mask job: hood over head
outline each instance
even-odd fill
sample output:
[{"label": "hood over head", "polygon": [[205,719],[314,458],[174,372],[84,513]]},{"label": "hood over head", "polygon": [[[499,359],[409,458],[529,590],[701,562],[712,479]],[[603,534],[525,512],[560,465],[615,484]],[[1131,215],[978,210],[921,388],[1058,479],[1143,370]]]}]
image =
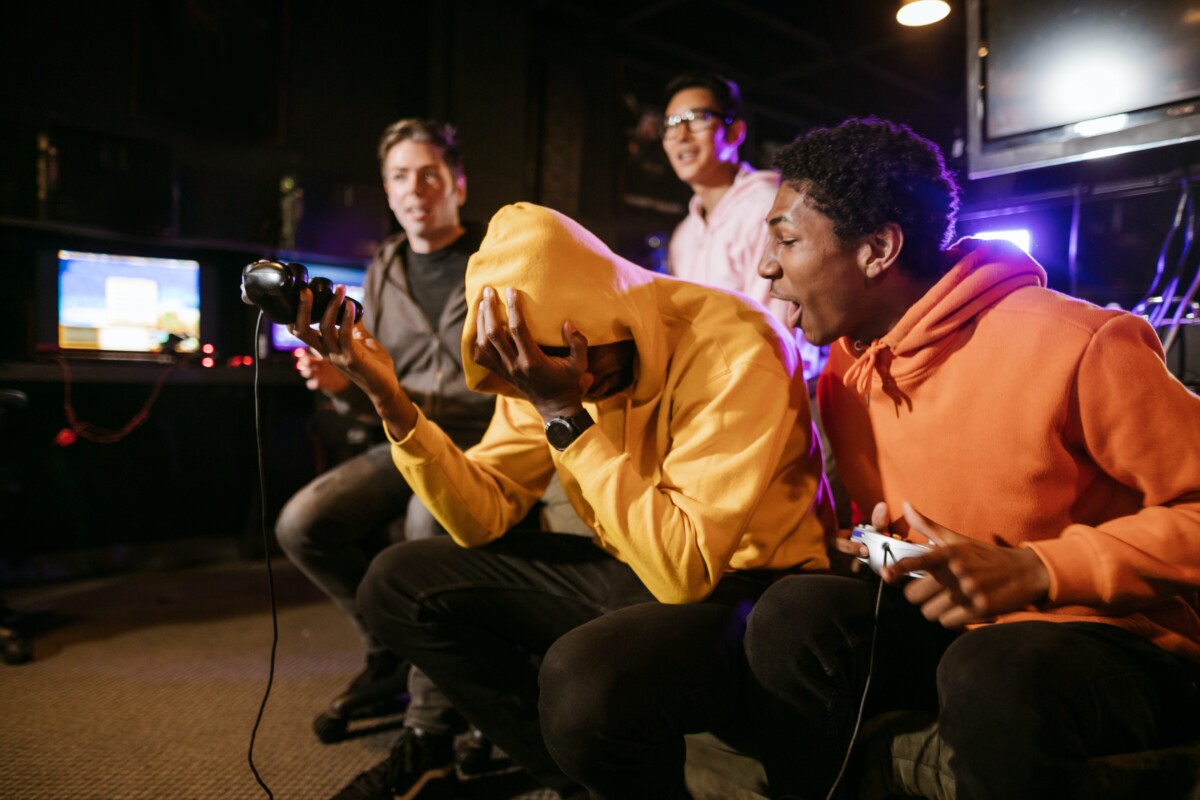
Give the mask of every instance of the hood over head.
[{"label": "hood over head", "polygon": [[590,231],[558,211],[528,203],[518,203],[501,208],[492,219],[479,250],[469,260],[466,276],[467,315],[462,338],[463,364],[468,386],[477,391],[519,396],[513,387],[473,361],[471,356],[483,287],[492,286],[501,298],[501,315],[507,322],[507,310],[503,301],[509,287],[517,288],[526,325],[539,345],[563,347],[562,324],[569,319],[593,346],[633,339],[638,354],[633,391],[635,399],[646,392],[656,392],[665,367],[653,363],[645,354],[660,352],[658,341],[662,338],[654,296],[656,275],[616,255]]}]

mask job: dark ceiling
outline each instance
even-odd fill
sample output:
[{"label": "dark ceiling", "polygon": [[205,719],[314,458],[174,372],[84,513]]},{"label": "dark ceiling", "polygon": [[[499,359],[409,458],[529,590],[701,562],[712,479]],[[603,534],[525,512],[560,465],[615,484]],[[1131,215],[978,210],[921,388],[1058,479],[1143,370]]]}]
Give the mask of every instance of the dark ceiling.
[{"label": "dark ceiling", "polygon": [[908,123],[948,149],[964,125],[966,78],[965,10],[963,0],[951,0],[952,12],[945,20],[925,28],[906,28],[895,21],[895,0],[760,1],[728,0],[602,0],[598,2],[546,2],[541,10],[571,24],[582,43],[607,50],[669,75],[682,69],[713,68],[740,82],[748,105],[762,118],[766,117],[795,132],[816,123],[835,123],[850,115],[875,114]]}]

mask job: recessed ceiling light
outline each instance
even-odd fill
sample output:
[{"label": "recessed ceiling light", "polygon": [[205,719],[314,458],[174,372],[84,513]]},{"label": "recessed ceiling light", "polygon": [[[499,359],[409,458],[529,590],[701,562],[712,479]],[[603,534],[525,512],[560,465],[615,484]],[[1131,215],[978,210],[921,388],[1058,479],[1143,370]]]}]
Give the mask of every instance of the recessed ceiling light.
[{"label": "recessed ceiling light", "polygon": [[906,26],[923,26],[937,22],[946,17],[950,12],[950,6],[946,0],[901,0],[896,17],[899,23]]}]

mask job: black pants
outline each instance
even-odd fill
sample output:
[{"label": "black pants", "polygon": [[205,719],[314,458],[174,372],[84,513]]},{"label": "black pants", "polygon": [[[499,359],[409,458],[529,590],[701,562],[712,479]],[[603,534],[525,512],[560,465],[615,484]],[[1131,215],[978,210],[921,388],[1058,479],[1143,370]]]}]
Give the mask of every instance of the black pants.
[{"label": "black pants", "polygon": [[[891,709],[938,709],[939,734],[951,749],[958,799],[1106,797],[1086,773],[1088,757],[1157,748],[1175,741],[1194,721],[1197,705],[1194,667],[1129,632],[1099,623],[1010,622],[956,634],[928,621],[892,587],[885,587],[866,717]],[[866,678],[878,582],[854,578],[810,575],[781,580],[762,596],[749,620],[745,649],[755,685],[751,692],[762,725],[763,757],[773,793],[824,799],[843,759]]]},{"label": "black pants", "polygon": [[400,543],[384,551],[373,562],[359,590],[359,606],[374,633],[390,648],[427,673],[466,718],[539,780],[567,797],[668,799],[687,796],[683,783],[684,733],[726,729],[740,716],[745,678],[741,645],[745,615],[774,575],[744,572],[726,576],[708,602],[687,605],[658,604],[631,569],[579,536],[512,532],[488,546],[465,550],[444,539]]}]

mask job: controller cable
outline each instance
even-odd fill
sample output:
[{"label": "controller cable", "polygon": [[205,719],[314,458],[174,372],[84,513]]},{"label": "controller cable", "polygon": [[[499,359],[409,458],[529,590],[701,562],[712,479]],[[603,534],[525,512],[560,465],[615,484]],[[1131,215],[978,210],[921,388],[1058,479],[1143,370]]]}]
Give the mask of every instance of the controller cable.
[{"label": "controller cable", "polygon": [[[261,424],[259,382],[260,366],[260,359],[255,358],[254,363],[254,376],[253,387],[256,442],[260,497],[261,527],[267,571],[272,621],[272,641],[267,682],[250,738],[247,757],[250,768],[257,782],[267,796],[273,800],[274,795],[259,773],[254,763],[253,751],[257,734],[273,684],[279,635],[277,606],[267,527],[265,470]],[[262,330],[263,313],[260,309],[257,321],[254,341],[259,342]]]},{"label": "controller cable", "polygon": [[[874,615],[874,622],[870,644],[867,675],[861,697],[855,722],[842,764],[826,796],[826,800],[832,800],[843,778],[850,761],[853,749],[859,734],[874,669],[882,596],[885,583],[880,576],[875,600]],[[885,565],[897,561],[888,544],[883,542],[883,560]]]}]

